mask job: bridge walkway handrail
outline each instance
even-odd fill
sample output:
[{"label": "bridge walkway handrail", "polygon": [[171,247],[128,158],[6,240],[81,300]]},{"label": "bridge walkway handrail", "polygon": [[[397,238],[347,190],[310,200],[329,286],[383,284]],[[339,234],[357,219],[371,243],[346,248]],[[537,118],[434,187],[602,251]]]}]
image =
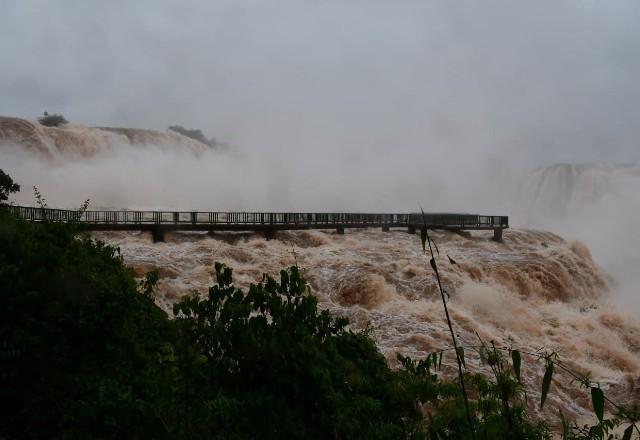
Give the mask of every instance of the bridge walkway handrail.
[{"label": "bridge walkway handrail", "polygon": [[378,226],[382,225],[401,226],[421,226],[425,219],[428,226],[453,229],[508,228],[508,217],[468,214],[425,214],[424,220],[421,213],[339,213],[259,212],[219,212],[183,211],[88,210],[84,211],[9,205],[3,207],[17,217],[30,221],[48,221],[66,223],[78,223],[88,225],[241,225],[259,225],[263,227],[270,225],[321,225],[346,225]]}]

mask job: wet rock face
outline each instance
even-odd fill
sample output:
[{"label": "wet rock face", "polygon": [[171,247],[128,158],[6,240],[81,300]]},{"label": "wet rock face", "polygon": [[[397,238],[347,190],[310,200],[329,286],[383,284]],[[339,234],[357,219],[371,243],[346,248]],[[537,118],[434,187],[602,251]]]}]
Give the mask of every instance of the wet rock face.
[{"label": "wet rock face", "polygon": [[120,145],[131,145],[136,146],[153,145],[186,150],[195,154],[199,154],[210,149],[207,145],[172,131],[159,131],[131,128],[104,127],[100,128],[92,128],[76,124],[66,124],[59,127],[46,127],[37,122],[19,118],[0,116],[0,143],[15,145],[40,154],[48,158],[64,157],[73,158],[88,158],[107,151]]}]

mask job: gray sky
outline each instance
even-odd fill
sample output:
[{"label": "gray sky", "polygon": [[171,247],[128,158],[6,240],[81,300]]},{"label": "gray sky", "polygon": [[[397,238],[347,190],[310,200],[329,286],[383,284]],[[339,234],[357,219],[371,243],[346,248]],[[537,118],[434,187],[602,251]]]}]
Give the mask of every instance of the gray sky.
[{"label": "gray sky", "polygon": [[443,160],[464,157],[500,168],[504,158],[540,165],[558,161],[639,160],[640,1],[618,1],[354,1],[90,1],[0,1],[0,114],[35,118],[44,110],[63,113],[68,119],[90,125],[118,125],[160,129],[174,123],[199,128],[244,150],[279,155],[314,156],[317,152],[369,166],[365,156],[413,156]]}]

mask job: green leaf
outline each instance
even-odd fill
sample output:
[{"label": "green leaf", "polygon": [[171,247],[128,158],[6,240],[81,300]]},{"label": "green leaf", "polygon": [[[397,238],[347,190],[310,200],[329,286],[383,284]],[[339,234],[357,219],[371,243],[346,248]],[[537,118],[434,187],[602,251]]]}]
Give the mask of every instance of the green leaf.
[{"label": "green leaf", "polygon": [[142,290],[142,294],[148,297],[153,297],[153,292],[158,283],[159,277],[159,273],[157,269],[151,271],[146,273],[144,280],[139,283],[140,287]]},{"label": "green leaf", "polygon": [[549,361],[544,374],[542,386],[542,392],[541,399],[540,408],[542,408],[546,399],[551,383],[553,373],[554,363]]},{"label": "green leaf", "polygon": [[434,259],[432,258],[431,257],[430,264],[431,266],[434,271],[437,271],[436,263]]},{"label": "green leaf", "polygon": [[464,347],[460,346],[458,347],[457,348],[457,353],[461,363],[466,369],[466,366],[464,354]]},{"label": "green leaf", "polygon": [[569,424],[566,419],[562,411],[560,410],[559,409],[559,413],[562,425],[562,439],[567,439],[569,435]]},{"label": "green leaf", "polygon": [[634,425],[631,425],[627,428],[626,428],[623,434],[622,440],[631,440],[631,438],[633,431]]},{"label": "green leaf", "polygon": [[519,383],[520,381],[521,383],[521,356],[519,351],[517,350],[512,350],[511,354],[515,375]]},{"label": "green leaf", "polygon": [[422,227],[421,230],[421,239],[423,251],[423,253],[426,252],[426,245],[427,235],[427,231],[426,227]]},{"label": "green leaf", "polygon": [[591,394],[594,411],[600,422],[602,422],[604,414],[604,396],[603,392],[600,388],[596,387],[591,387]]},{"label": "green leaf", "polygon": [[443,357],[443,352],[441,351],[439,355],[438,370],[441,370],[442,361]]},{"label": "green leaf", "polygon": [[216,276],[218,284],[224,287],[229,286],[232,282],[232,269],[228,267],[222,263],[216,262],[215,265]]},{"label": "green leaf", "polygon": [[479,350],[480,362],[481,365],[485,365],[487,362],[487,355],[486,350],[484,346],[481,346]]}]

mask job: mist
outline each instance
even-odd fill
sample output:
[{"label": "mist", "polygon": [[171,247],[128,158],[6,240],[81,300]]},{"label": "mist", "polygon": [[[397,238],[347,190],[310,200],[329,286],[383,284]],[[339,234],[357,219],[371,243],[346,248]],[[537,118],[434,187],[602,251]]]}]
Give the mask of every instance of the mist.
[{"label": "mist", "polygon": [[[207,152],[198,155],[183,150],[151,145],[142,146],[118,145],[88,159],[71,159],[61,156],[51,159],[41,157],[18,146],[5,146],[0,152],[1,163],[22,186],[22,191],[13,198],[15,203],[34,204],[32,187],[37,186],[53,207],[73,208],[89,197],[93,207],[115,208],[182,210],[256,210],[320,212],[344,211],[353,212],[414,212],[421,207],[436,212],[480,211],[489,213],[506,212],[512,203],[512,195],[505,196],[514,186],[504,184],[515,177],[502,173],[490,176],[490,163],[474,167],[461,161],[442,161],[442,166],[427,152],[408,157],[367,154],[360,157],[323,158],[323,153],[312,154],[295,152],[275,156],[267,152],[254,154],[241,151]],[[448,180],[476,182],[483,188],[473,185],[447,185]],[[461,169],[467,169],[466,175],[460,174]]]},{"label": "mist", "polygon": [[468,154],[523,157],[532,164],[601,160],[625,161],[638,160],[638,103],[640,90],[635,83],[640,72],[639,4],[635,1],[487,2],[285,1],[198,1],[83,2],[67,8],[55,3],[28,0],[4,3],[0,23],[0,48],[6,68],[0,69],[0,114],[33,118],[45,111],[63,113],[69,120],[90,125],[108,125],[163,129],[174,124],[196,127],[239,148],[280,156],[293,153],[321,155],[327,164],[368,155],[409,157],[422,151],[442,150],[451,161]]},{"label": "mist", "polygon": [[599,202],[588,215],[531,221],[517,213],[518,184],[532,169],[558,162],[634,162],[640,160],[639,88],[640,66],[640,4],[636,1],[503,2],[269,1],[195,1],[83,2],[64,7],[57,3],[30,0],[3,3],[0,18],[0,50],[4,57],[0,77],[0,114],[34,119],[44,111],[63,113],[71,122],[92,126],[116,126],[161,129],[177,124],[200,129],[228,144],[230,150],[197,156],[156,146],[120,146],[87,160],[42,161],[12,144],[0,146],[0,164],[24,189],[15,198],[16,203],[33,204],[31,186],[37,185],[53,206],[74,207],[91,197],[93,207],[144,209],[322,211],[412,211],[418,209],[512,215],[512,225],[549,229],[590,244],[596,260],[620,279],[633,278],[637,246],[628,244],[640,209],[635,179],[628,194]]}]

